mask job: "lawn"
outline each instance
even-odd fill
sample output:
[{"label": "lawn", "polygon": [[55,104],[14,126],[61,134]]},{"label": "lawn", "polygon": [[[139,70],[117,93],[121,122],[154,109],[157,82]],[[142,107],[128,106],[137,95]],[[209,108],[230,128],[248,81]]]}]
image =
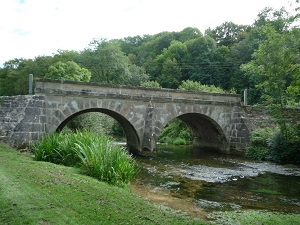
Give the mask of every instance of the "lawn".
[{"label": "lawn", "polygon": [[81,174],[79,170],[74,168],[57,165],[50,163],[34,161],[32,155],[28,154],[20,153],[4,145],[0,145],[0,224],[98,224],[204,224],[204,222],[196,219],[186,217],[174,211],[151,204],[145,200],[131,193],[128,188],[122,188],[110,185],[93,178]]}]

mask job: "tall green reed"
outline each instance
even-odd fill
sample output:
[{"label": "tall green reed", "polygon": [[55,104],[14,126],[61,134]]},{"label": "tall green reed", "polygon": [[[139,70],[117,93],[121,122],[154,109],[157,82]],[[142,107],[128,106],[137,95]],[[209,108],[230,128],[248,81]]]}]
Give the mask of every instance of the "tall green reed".
[{"label": "tall green reed", "polygon": [[78,157],[74,152],[73,150],[74,146],[74,141],[77,139],[70,133],[55,133],[48,135],[44,136],[41,140],[37,142],[32,146],[32,150],[35,156],[35,159],[41,161],[45,161],[63,165],[70,166],[74,165],[80,161]]},{"label": "tall green reed", "polygon": [[91,145],[86,145],[86,143],[77,143],[76,146],[77,146],[76,151],[85,169],[89,175],[94,177],[98,179],[115,185],[122,186],[126,185],[136,174],[136,169],[137,167],[134,159],[127,152],[123,147],[117,146],[106,136],[101,136],[98,141],[90,144]]},{"label": "tall green reed", "polygon": [[86,171],[88,175],[92,176],[98,179],[115,185],[122,186],[126,185],[137,173],[137,165],[134,159],[128,153],[125,148],[115,145],[110,137],[103,135],[101,135],[87,131],[78,131],[75,133],[70,132],[62,133],[55,133],[45,136],[44,138],[33,145],[32,149],[35,155],[35,159],[69,166],[81,166]]}]

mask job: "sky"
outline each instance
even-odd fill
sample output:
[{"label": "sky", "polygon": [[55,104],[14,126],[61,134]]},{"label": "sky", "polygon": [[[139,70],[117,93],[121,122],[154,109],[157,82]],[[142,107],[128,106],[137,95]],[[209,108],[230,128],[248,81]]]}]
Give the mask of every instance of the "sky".
[{"label": "sky", "polygon": [[266,7],[271,7],[275,9],[279,9],[283,6],[289,8],[290,0],[169,0],[0,0],[0,66],[7,61],[16,58],[33,58],[37,56],[47,55],[51,55],[57,52],[57,50],[73,50],[77,51],[84,50],[93,39],[105,38],[106,39],[118,39],[131,36],[150,34],[150,35],[166,31],[180,31],[187,27],[194,27],[199,29],[202,33],[209,28],[214,28],[225,22],[232,22],[242,25],[251,25],[255,20],[259,12]]}]

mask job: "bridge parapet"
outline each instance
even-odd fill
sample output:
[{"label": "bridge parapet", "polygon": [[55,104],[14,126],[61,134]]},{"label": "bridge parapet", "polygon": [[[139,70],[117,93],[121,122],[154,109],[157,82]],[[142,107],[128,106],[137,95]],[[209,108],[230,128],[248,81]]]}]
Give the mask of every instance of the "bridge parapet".
[{"label": "bridge parapet", "polygon": [[188,91],[176,90],[172,89],[156,88],[133,87],[120,85],[109,85],[93,83],[85,83],[81,82],[69,81],[54,80],[42,79],[37,79],[36,82],[35,94],[41,94],[64,95],[62,94],[89,97],[108,98],[106,97],[119,99],[122,98],[135,100],[134,99],[149,101],[170,102],[186,102],[190,101],[191,103],[212,102],[215,104],[230,104],[232,105],[240,103],[240,95],[234,94],[224,94]]}]

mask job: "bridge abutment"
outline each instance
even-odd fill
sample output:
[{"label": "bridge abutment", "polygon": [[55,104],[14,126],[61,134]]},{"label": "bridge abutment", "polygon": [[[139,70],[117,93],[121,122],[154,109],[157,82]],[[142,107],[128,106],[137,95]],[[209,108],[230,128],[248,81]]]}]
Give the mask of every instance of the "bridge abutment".
[{"label": "bridge abutment", "polygon": [[46,115],[45,112],[45,100],[44,96],[25,95],[19,96],[4,96],[0,98],[0,141],[7,143],[11,145],[19,148],[23,148],[29,145],[34,141],[42,137],[45,132]]}]

